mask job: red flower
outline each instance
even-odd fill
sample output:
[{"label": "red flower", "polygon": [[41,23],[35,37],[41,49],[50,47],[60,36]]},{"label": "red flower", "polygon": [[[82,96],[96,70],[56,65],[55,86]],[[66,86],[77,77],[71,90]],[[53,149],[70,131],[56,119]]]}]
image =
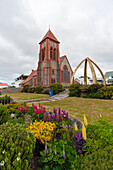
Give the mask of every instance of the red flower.
[{"label": "red flower", "polygon": [[27,104],[25,102],[25,106],[27,109]]},{"label": "red flower", "polygon": [[24,112],[24,107],[22,107],[22,111]]},{"label": "red flower", "polygon": [[41,115],[42,114],[42,110],[40,110]]},{"label": "red flower", "polygon": [[41,104],[39,102],[39,107],[41,107]]},{"label": "red flower", "polygon": [[44,106],[43,110],[44,114],[46,112],[46,108]]},{"label": "red flower", "polygon": [[19,106],[18,109],[19,110],[20,110]]},{"label": "red flower", "polygon": [[37,110],[35,109],[34,108],[34,113],[37,114]]},{"label": "red flower", "polygon": [[37,111],[37,106],[34,105],[34,107]]},{"label": "red flower", "polygon": [[25,112],[27,112],[27,108],[26,107]]},{"label": "red flower", "polygon": [[39,115],[40,111],[38,108],[38,113]]},{"label": "red flower", "polygon": [[23,115],[24,114],[20,115],[23,116]]}]

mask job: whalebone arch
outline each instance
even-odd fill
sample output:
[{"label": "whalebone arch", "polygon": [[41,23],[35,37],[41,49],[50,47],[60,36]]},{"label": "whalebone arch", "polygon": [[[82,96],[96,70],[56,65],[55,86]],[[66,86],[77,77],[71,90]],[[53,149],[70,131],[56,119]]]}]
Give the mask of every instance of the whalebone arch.
[{"label": "whalebone arch", "polygon": [[90,59],[89,58],[85,58],[85,59],[80,62],[80,63],[76,68],[73,73],[71,80],[71,85],[73,83],[74,77],[74,76],[76,72],[83,62],[85,62],[84,69],[84,85],[87,85],[87,63],[89,63],[90,68],[92,75],[93,80],[93,84],[97,84],[97,80],[95,71],[93,65],[94,64],[99,71],[103,79],[103,84],[105,87],[106,83],[105,78],[103,73],[96,63]]}]

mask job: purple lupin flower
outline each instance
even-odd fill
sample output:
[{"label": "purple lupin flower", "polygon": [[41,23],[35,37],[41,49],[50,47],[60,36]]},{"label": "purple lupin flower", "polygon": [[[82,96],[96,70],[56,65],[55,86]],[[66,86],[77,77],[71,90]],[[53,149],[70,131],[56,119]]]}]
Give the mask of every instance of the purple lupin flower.
[{"label": "purple lupin flower", "polygon": [[46,122],[46,113],[44,113],[44,122]]},{"label": "purple lupin flower", "polygon": [[53,118],[53,114],[51,112],[51,120]]},{"label": "purple lupin flower", "polygon": [[60,111],[60,121],[62,121],[62,113]]},{"label": "purple lupin flower", "polygon": [[59,116],[57,112],[56,116],[58,124],[59,122]]},{"label": "purple lupin flower", "polygon": [[56,108],[54,106],[53,111],[54,114],[56,109]]},{"label": "purple lupin flower", "polygon": [[47,143],[45,141],[45,155],[49,154],[48,153],[47,147]]},{"label": "purple lupin flower", "polygon": [[55,113],[55,117],[57,117],[57,113],[58,114],[56,109]]},{"label": "purple lupin flower", "polygon": [[54,112],[53,115],[53,120],[56,121],[55,114]]},{"label": "purple lupin flower", "polygon": [[68,129],[71,127],[69,124]]},{"label": "purple lupin flower", "polygon": [[65,154],[64,143],[63,146],[63,158],[65,158]]},{"label": "purple lupin flower", "polygon": [[58,113],[59,115],[61,111],[60,107],[59,106]]},{"label": "purple lupin flower", "polygon": [[63,112],[64,116],[66,113],[66,111],[64,109]]},{"label": "purple lupin flower", "polygon": [[52,115],[48,114],[48,121],[51,122],[51,116]]},{"label": "purple lupin flower", "polygon": [[66,114],[66,120],[68,120],[68,112],[66,112],[65,116]]}]

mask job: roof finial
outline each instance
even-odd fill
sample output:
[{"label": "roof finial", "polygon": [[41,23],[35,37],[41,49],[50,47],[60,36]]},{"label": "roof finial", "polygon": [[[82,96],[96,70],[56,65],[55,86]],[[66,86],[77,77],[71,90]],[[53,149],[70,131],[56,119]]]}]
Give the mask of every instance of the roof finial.
[{"label": "roof finial", "polygon": [[49,26],[49,31],[50,29],[50,24]]}]

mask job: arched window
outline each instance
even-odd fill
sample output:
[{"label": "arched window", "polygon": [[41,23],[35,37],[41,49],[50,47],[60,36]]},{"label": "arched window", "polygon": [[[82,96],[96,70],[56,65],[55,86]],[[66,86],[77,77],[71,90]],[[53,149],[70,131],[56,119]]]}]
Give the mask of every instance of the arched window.
[{"label": "arched window", "polygon": [[64,82],[67,83],[68,81],[68,71],[67,66],[64,66],[63,73],[64,71]]},{"label": "arched window", "polygon": [[51,84],[55,83],[55,79],[51,79]]},{"label": "arched window", "polygon": [[53,60],[57,59],[56,58],[56,50],[54,48],[53,55]]},{"label": "arched window", "polygon": [[46,48],[42,49],[42,61],[44,61],[45,55],[45,49]]},{"label": "arched window", "polygon": [[54,58],[53,57],[52,52],[52,46],[50,49],[50,59]]},{"label": "arched window", "polygon": [[63,71],[61,71],[61,82],[63,82]]}]

